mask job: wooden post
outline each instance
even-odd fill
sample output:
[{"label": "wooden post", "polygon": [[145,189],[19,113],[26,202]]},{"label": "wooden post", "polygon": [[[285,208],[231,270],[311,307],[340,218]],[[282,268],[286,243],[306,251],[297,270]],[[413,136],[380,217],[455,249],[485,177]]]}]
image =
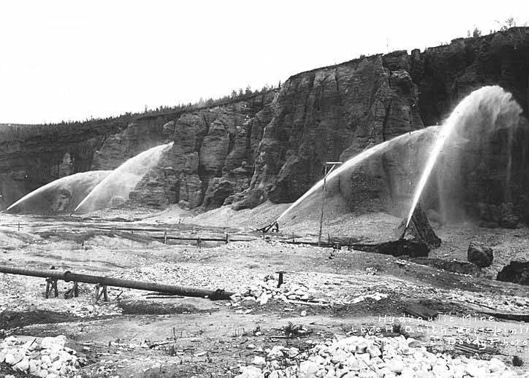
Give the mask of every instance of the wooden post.
[{"label": "wooden post", "polygon": [[74,281],[73,284],[72,288],[68,290],[64,293],[64,297],[65,299],[69,299],[74,297],[78,297],[79,295],[79,291],[78,282]]},{"label": "wooden post", "polygon": [[164,244],[167,244],[167,231],[164,231]]},{"label": "wooden post", "polygon": [[57,278],[49,277],[47,278],[46,279],[46,289],[45,298],[48,299],[52,293],[52,291],[54,292],[54,296],[57,297],[58,297],[58,290],[57,283],[58,279]]},{"label": "wooden post", "polygon": [[281,287],[281,286],[284,282],[284,275],[285,271],[279,271],[277,272],[279,275],[278,280],[278,284],[277,286],[278,288]]},{"label": "wooden post", "polygon": [[95,291],[96,289],[96,303],[103,295],[103,300],[106,302],[108,302],[108,298],[107,285],[96,284]]}]

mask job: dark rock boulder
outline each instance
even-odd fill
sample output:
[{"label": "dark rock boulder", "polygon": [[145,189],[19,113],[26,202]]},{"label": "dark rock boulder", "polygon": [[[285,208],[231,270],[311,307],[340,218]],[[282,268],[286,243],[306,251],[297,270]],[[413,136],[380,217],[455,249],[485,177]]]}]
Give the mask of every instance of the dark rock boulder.
[{"label": "dark rock boulder", "polygon": [[512,261],[509,265],[504,266],[504,268],[498,273],[497,278],[498,281],[509,282],[516,283],[524,285],[529,285],[529,262]]},{"label": "dark rock boulder", "polygon": [[467,254],[467,258],[469,262],[473,263],[482,268],[487,267],[491,265],[493,261],[493,249],[481,243],[475,242],[471,242],[468,248]]}]

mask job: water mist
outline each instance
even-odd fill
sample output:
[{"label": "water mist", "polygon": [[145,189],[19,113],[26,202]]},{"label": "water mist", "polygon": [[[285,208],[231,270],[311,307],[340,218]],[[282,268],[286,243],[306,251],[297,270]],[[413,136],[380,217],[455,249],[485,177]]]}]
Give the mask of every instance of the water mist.
[{"label": "water mist", "polygon": [[[452,161],[439,168],[440,178],[439,195],[442,209],[446,207],[447,197],[444,192],[450,191],[457,182],[456,177],[460,170],[458,155],[472,139],[484,139],[500,128],[509,128],[509,134],[517,124],[522,110],[518,104],[512,99],[512,95],[498,86],[485,86],[471,93],[460,102],[443,124],[427,160],[426,164],[414,193],[412,203],[407,217],[406,228],[409,224],[413,214],[434,167],[438,161],[441,154],[447,155],[445,160]],[[510,169],[509,162],[507,168]]]},{"label": "water mist", "polygon": [[154,147],[139,154],[129,159],[117,168],[94,188],[75,209],[74,212],[87,212],[109,207],[115,202],[123,202],[128,200],[129,194],[149,171],[156,166],[163,153],[172,147],[173,143],[170,143]]}]

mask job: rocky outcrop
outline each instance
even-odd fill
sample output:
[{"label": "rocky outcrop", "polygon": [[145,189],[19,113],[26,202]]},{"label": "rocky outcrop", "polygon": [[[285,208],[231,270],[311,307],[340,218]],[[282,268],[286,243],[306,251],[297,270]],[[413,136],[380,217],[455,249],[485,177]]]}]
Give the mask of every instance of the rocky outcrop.
[{"label": "rocky outcrop", "polygon": [[[516,28],[484,37],[455,40],[450,45],[429,49],[422,53],[416,50],[410,56],[405,52],[397,52],[383,56],[374,56],[299,74],[289,79],[282,88],[275,107],[274,117],[265,130],[252,182],[252,188],[264,191],[271,200],[277,202],[290,202],[297,198],[322,176],[323,161],[344,160],[364,149],[403,133],[442,121],[461,98],[485,84],[500,84],[510,91],[526,112],[529,102],[529,28]],[[491,152],[485,157],[487,167],[476,175],[478,159],[467,159],[465,169],[469,170],[465,183],[472,189],[463,195],[464,205],[474,209],[477,197],[498,206],[514,197],[517,204],[523,201],[523,189],[528,187],[526,147],[528,141],[526,125],[520,125],[509,149],[505,135],[498,135],[489,142]],[[340,190],[347,196],[352,209],[368,202],[371,209],[388,208],[388,202],[398,206],[399,202],[407,203],[414,188],[409,184],[415,182],[423,160],[424,152],[415,150],[422,145],[407,143],[401,148],[396,148],[371,162],[368,168],[362,167],[351,174],[349,180],[351,187]],[[430,206],[439,206],[435,197],[428,201]],[[511,167],[506,170],[507,161],[512,155]],[[513,223],[516,218],[511,217],[509,223]]]},{"label": "rocky outcrop", "polygon": [[265,128],[263,138],[258,148],[258,155],[252,180],[251,190],[264,190],[273,202],[291,202],[300,196],[322,176],[324,163],[348,158],[366,148],[403,133],[423,127],[418,110],[418,93],[406,69],[405,52],[399,52],[389,57],[375,56],[345,63],[341,65],[311,71],[291,77],[282,88],[274,105],[272,120]]},{"label": "rocky outcrop", "polygon": [[[441,122],[461,98],[483,85],[498,84],[511,92],[527,114],[529,105],[529,28],[514,28],[479,38],[458,39],[447,45],[409,53],[402,51],[366,57],[297,74],[288,79],[280,89],[228,101],[216,106],[125,116],[114,120],[94,121],[72,125],[34,126],[5,129],[0,135],[0,208],[4,208],[25,193],[64,175],[94,169],[113,169],[134,155],[156,145],[174,141],[174,147],[165,154],[158,167],[145,176],[131,194],[133,201],[161,208],[175,202],[186,208],[208,209],[231,203],[237,209],[256,206],[268,199],[274,202],[292,202],[321,178],[326,161],[345,160],[367,148],[402,134]],[[504,216],[500,223],[513,225],[517,219],[529,220],[529,198],[525,193],[529,183],[528,125],[522,125],[512,137],[500,132],[489,142],[490,152],[483,160],[476,155],[466,160],[466,192],[462,196],[462,208],[480,217],[479,203],[486,209],[510,207],[513,215]],[[356,211],[388,210],[400,215],[406,207],[427,152],[425,147],[435,134],[425,133],[383,153],[341,179],[337,190],[345,197],[350,208]],[[433,180],[423,198],[425,211],[438,210],[440,200],[434,195],[440,184]]]},{"label": "rocky outcrop", "polygon": [[93,164],[94,154],[102,144],[105,138],[126,128],[130,120],[129,116],[123,116],[115,119],[99,120],[51,125],[0,125],[0,210],[5,208],[26,194],[52,181],[71,174],[94,169]]},{"label": "rocky outcrop", "polygon": [[148,149],[168,142],[169,138],[163,131],[163,126],[170,117],[162,116],[143,117],[139,117],[130,121],[123,130],[115,133],[105,135],[102,142],[93,153],[93,158],[90,169],[95,170],[107,170],[116,168],[128,159]]},{"label": "rocky outcrop", "polygon": [[209,209],[232,203],[235,198],[240,199],[245,190],[249,187],[254,165],[256,146],[261,139],[264,125],[267,121],[270,113],[269,109],[276,95],[275,90],[240,101],[235,101],[228,105],[201,109],[183,114],[161,126],[165,137],[174,141],[173,149],[162,158],[162,163],[141,182],[132,196],[136,199],[153,206],[163,207],[170,203],[178,203],[181,207]]},{"label": "rocky outcrop", "polygon": [[425,124],[432,125],[438,123],[450,112],[454,105],[470,92],[484,85],[499,85],[512,94],[517,101],[527,113],[529,106],[529,27],[519,27],[477,38],[455,39],[450,44],[426,49],[422,54],[416,49],[411,54],[410,73],[421,94],[419,107],[421,116]]}]

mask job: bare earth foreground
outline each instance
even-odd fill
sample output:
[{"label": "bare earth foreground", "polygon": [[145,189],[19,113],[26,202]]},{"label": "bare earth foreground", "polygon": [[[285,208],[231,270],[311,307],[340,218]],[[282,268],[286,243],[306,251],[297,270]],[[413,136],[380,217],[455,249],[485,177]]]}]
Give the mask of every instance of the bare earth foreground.
[{"label": "bare earth foreground", "polygon": [[[499,376],[524,374],[525,366],[513,366],[514,355],[528,364],[529,308],[529,287],[498,282],[492,279],[509,260],[523,259],[529,244],[529,229],[485,229],[469,224],[436,229],[444,244],[429,256],[446,260],[465,261],[469,241],[483,241],[494,247],[494,265],[474,275],[454,273],[407,259],[346,249],[335,250],[302,244],[286,244],[285,240],[314,242],[317,231],[317,217],[298,215],[297,222],[290,220],[277,236],[251,231],[277,216],[286,207],[267,204],[237,213],[225,208],[197,216],[173,209],[159,213],[117,211],[82,217],[41,218],[0,214],[0,257],[2,265],[75,272],[209,289],[222,289],[239,293],[232,301],[168,296],[114,287],[109,288],[109,302],[95,301],[94,285],[80,284],[79,298],[63,298],[72,283],[59,282],[59,298],[45,299],[45,278],[0,274],[0,376],[178,377],[203,376],[319,376],[323,377],[358,376],[410,376],[408,358],[420,364],[420,358],[436,358],[446,364],[446,369],[429,362],[430,376],[490,376],[496,370]],[[378,213],[365,215],[326,214],[325,235],[346,235],[365,242],[388,241],[401,219]],[[439,314],[435,319],[418,319],[407,314],[419,305]],[[228,232],[230,241],[208,242],[205,238],[225,238]],[[284,282],[278,290],[278,271],[284,271]],[[398,344],[392,357],[392,342]],[[448,368],[460,364],[461,370]],[[515,320],[506,320],[501,313]],[[204,239],[198,246],[196,238]]]}]

